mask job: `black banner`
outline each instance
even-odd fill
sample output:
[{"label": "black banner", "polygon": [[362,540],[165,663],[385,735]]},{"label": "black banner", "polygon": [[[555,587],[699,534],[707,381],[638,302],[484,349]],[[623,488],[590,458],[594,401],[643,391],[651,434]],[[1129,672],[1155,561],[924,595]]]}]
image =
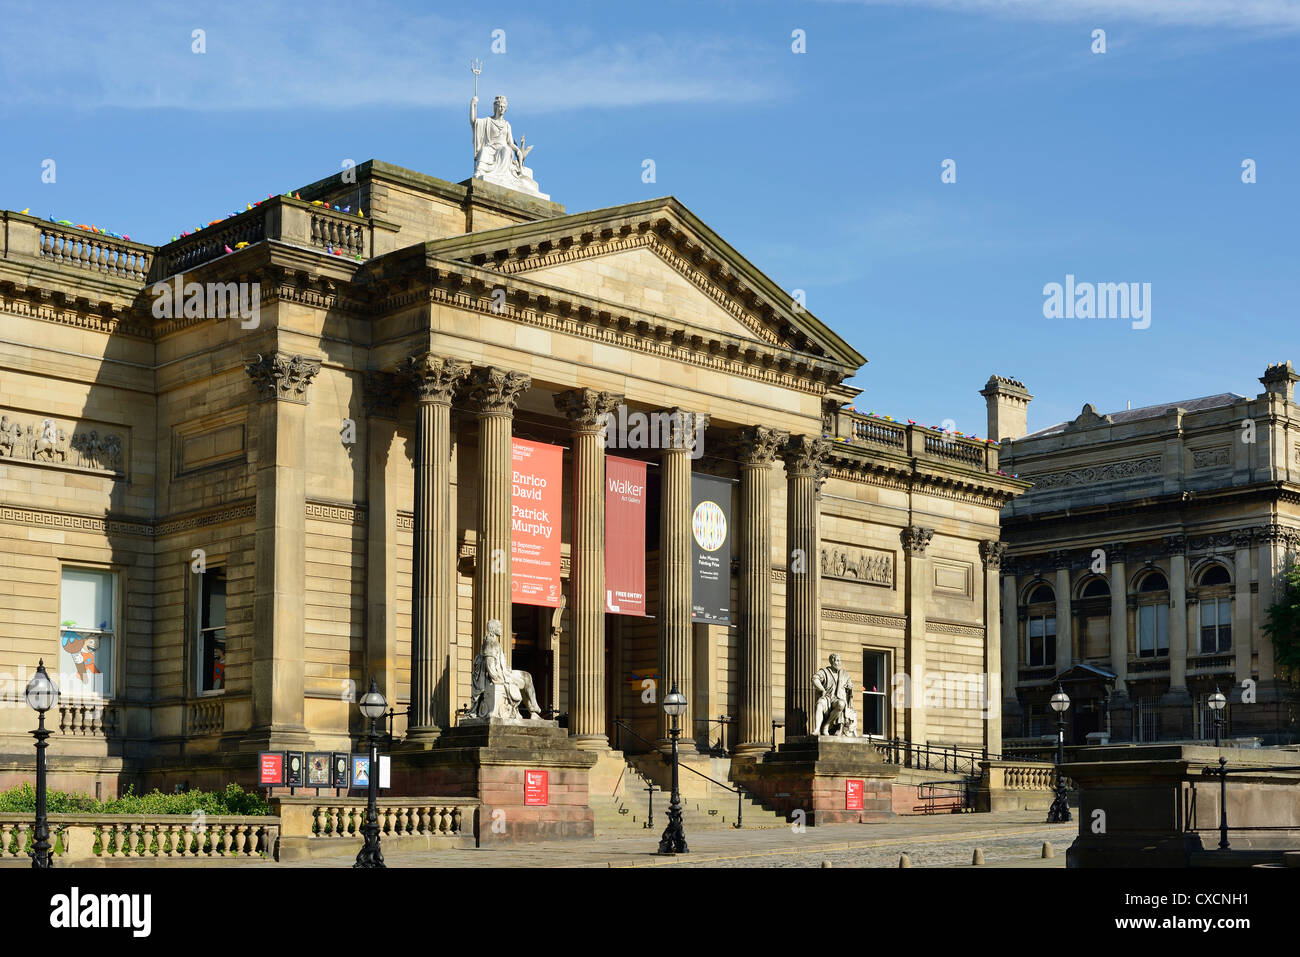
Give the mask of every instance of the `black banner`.
[{"label": "black banner", "polygon": [[692,620],[701,622],[725,624],[730,622],[731,517],[732,480],[703,474],[692,474]]}]

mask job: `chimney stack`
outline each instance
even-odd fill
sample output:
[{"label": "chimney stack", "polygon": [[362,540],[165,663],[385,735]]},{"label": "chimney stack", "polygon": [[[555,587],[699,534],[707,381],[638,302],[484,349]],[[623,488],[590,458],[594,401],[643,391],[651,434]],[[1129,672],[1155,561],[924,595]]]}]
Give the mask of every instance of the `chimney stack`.
[{"label": "chimney stack", "polygon": [[1294,384],[1300,377],[1293,368],[1290,360],[1267,367],[1265,374],[1258,380],[1265,386],[1266,394],[1273,393],[1282,395],[1287,403],[1294,402]]},{"label": "chimney stack", "polygon": [[1023,383],[1014,379],[992,375],[980,394],[986,398],[987,410],[987,436],[1000,442],[1020,438],[1027,434],[1027,405],[1032,399]]}]

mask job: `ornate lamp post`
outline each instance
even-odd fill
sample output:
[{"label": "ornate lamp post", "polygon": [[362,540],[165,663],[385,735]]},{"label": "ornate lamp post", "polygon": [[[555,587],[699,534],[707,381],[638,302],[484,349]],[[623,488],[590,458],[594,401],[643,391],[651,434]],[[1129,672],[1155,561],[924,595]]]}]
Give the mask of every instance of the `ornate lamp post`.
[{"label": "ornate lamp post", "polygon": [[43,659],[39,659],[37,670],[26,686],[25,697],[29,706],[38,713],[38,729],[32,732],[36,740],[36,815],[34,831],[35,842],[31,855],[33,868],[49,868],[53,865],[47,818],[46,770],[46,739],[52,734],[44,726],[44,713],[55,705],[58,698],[58,689],[44,668]]},{"label": "ornate lamp post", "polygon": [[1072,820],[1062,773],[1065,726],[1065,713],[1070,706],[1070,700],[1058,681],[1058,691],[1050,698],[1050,706],[1058,715],[1058,741],[1054,795],[1046,823],[1057,823],[1068,822]]},{"label": "ornate lamp post", "polygon": [[679,788],[679,762],[678,739],[680,732],[678,725],[678,717],[685,712],[687,705],[686,697],[679,693],[675,680],[670,692],[663,701],[663,709],[671,718],[670,734],[672,750],[671,800],[668,813],[668,823],[662,835],[658,850],[659,854],[675,854],[688,852],[682,824],[682,812]]},{"label": "ornate lamp post", "polygon": [[1214,715],[1215,739],[1215,748],[1220,747],[1221,739],[1221,731],[1223,724],[1223,712],[1226,706],[1227,700],[1216,686],[1216,691],[1208,698],[1208,704]]},{"label": "ornate lamp post", "polygon": [[357,856],[354,868],[385,868],[380,846],[380,831],[376,806],[379,768],[376,723],[384,714],[387,708],[387,701],[377,687],[376,679],[372,676],[369,689],[359,702],[359,708],[363,716],[369,720],[368,804],[366,818],[362,828],[364,843]]}]

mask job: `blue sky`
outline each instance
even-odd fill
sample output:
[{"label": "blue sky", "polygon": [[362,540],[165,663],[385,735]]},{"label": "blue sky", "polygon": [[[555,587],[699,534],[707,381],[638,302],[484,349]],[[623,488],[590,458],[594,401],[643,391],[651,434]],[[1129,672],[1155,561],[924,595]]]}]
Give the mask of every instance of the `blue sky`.
[{"label": "blue sky", "polygon": [[[97,225],[152,243],[339,170],[342,161],[377,158],[457,182],[470,175],[468,58],[482,57],[481,98],[508,93],[512,125],[536,147],[529,159],[542,188],[573,212],[672,193],[786,289],[805,289],[808,307],[867,356],[858,408],[984,434],[982,386],[991,372],[1023,379],[1033,394],[1031,429],[1074,416],[1085,401],[1106,411],[1226,391],[1255,395],[1266,364],[1299,357],[1296,330],[1300,146],[1294,93],[1300,73],[1300,3],[1287,0],[850,0],[814,2],[495,3],[480,13],[461,3],[359,3],[174,5],[145,2],[128,5],[0,2],[0,118],[9,134],[0,153],[0,206]],[[1080,281],[1151,283],[1151,327],[1135,331],[1125,319],[1044,319],[1042,286],[1070,274]],[[41,183],[41,162],[56,160],[57,182]],[[1258,182],[1242,184],[1241,162],[1255,160]],[[1093,30],[1105,29],[1107,53],[1091,53]],[[205,30],[207,53],[192,53],[192,30]],[[956,183],[941,183],[943,160],[956,161]],[[643,159],[655,160],[656,183],[642,183]],[[791,52],[793,30],[806,32],[806,53]],[[505,30],[505,53],[492,53],[492,31]]]}]

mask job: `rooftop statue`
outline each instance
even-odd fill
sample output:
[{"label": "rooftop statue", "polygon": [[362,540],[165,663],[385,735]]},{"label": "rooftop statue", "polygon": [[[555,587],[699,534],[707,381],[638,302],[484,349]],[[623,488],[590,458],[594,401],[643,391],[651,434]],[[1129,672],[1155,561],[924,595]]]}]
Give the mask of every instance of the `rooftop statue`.
[{"label": "rooftop statue", "polygon": [[518,144],[514,140],[510,123],[504,117],[509,103],[504,95],[495,96],[493,103],[493,114],[489,117],[478,117],[477,77],[482,70],[478,60],[473,62],[471,68],[475,75],[475,92],[471,102],[470,116],[473,133],[474,167],[473,178],[529,194],[541,199],[549,199],[549,195],[541,193],[530,168],[523,164],[533,147],[526,145],[522,133]]}]

